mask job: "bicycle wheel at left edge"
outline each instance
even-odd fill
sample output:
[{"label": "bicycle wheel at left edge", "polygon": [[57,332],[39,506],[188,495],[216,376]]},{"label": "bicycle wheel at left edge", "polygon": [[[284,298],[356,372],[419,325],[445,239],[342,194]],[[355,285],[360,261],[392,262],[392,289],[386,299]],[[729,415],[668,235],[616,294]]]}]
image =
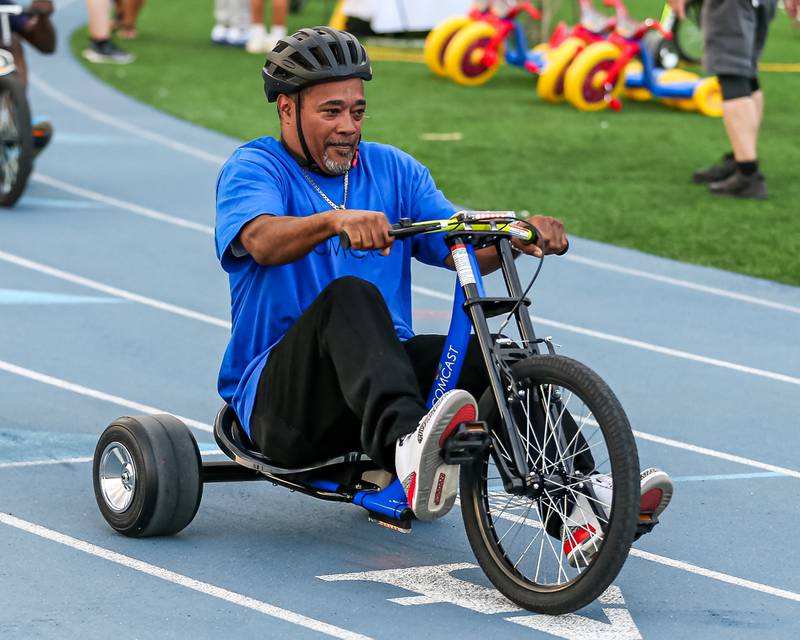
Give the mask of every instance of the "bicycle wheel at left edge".
[{"label": "bicycle wheel at left edge", "polygon": [[30,112],[25,92],[15,71],[0,77],[0,207],[12,207],[23,193],[32,169],[33,149]]},{"label": "bicycle wheel at left edge", "polygon": [[[482,570],[503,595],[523,608],[542,614],[563,614],[577,610],[598,598],[617,576],[626,559],[636,531],[639,511],[639,470],[637,450],[629,422],[618,400],[598,375],[577,361],[557,355],[534,356],[514,365],[513,374],[521,394],[511,405],[515,431],[531,469],[530,482],[523,496],[506,493],[498,467],[498,460],[510,462],[508,432],[499,425],[498,412],[490,392],[481,399],[479,415],[490,427],[493,445],[482,458],[462,468],[460,484],[461,508],[468,539]],[[578,524],[592,522],[603,530],[599,537],[585,537]],[[593,474],[602,474],[614,482],[602,493]]]}]

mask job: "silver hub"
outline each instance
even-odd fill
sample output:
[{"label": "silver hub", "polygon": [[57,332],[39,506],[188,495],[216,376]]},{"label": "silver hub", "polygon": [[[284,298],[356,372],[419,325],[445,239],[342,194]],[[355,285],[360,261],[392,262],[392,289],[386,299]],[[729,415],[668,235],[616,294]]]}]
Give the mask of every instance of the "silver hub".
[{"label": "silver hub", "polygon": [[102,496],[109,509],[116,513],[121,513],[130,507],[135,494],[136,482],[136,470],[132,456],[127,448],[119,442],[112,442],[106,446],[101,456],[99,468],[99,479]]}]

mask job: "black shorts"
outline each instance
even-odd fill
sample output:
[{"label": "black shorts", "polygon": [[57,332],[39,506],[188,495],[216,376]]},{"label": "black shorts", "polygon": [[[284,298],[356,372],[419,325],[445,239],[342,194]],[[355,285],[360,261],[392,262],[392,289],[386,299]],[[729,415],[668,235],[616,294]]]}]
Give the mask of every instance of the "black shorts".
[{"label": "black shorts", "polygon": [[767,36],[769,23],[775,15],[778,0],[756,0],[756,7],[751,0],[706,0],[703,5],[701,21],[705,40],[704,65],[708,73],[715,75],[725,74],[753,78],[757,76],[758,64]]}]

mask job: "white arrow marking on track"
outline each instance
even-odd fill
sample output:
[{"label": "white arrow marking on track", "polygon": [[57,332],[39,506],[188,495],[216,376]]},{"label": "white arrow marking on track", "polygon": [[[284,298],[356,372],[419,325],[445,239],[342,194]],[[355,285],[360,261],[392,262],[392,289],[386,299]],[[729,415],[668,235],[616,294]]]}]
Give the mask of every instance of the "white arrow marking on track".
[{"label": "white arrow marking on track", "polygon": [[418,596],[394,598],[389,600],[402,605],[449,603],[484,614],[508,613],[522,611],[497,591],[453,576],[450,572],[467,569],[477,569],[477,565],[470,563],[457,563],[440,565],[318,576],[318,578],[327,581],[363,581],[385,583],[419,594]]},{"label": "white arrow marking on track", "polygon": [[[608,623],[575,614],[569,614],[558,616],[535,615],[505,618],[507,621],[568,640],[642,640],[641,634],[627,609],[618,606],[614,608],[603,607],[603,612],[608,619]],[[613,585],[599,599],[600,604],[625,605],[624,599],[619,588]]]}]

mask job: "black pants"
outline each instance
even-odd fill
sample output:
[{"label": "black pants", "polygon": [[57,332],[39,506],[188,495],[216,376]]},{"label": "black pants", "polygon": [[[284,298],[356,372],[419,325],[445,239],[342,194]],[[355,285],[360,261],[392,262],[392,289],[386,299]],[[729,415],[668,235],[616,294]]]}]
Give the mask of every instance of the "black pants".
[{"label": "black pants", "polygon": [[[394,445],[397,438],[413,431],[426,411],[425,400],[432,385],[445,336],[420,335],[405,342],[399,341],[383,297],[374,285],[354,277],[343,277],[326,287],[272,350],[260,379],[251,420],[251,436],[257,447],[277,464],[298,466],[352,451],[363,451],[378,464],[390,471],[394,470]],[[489,383],[477,341],[473,335],[458,386],[479,398]]]}]

